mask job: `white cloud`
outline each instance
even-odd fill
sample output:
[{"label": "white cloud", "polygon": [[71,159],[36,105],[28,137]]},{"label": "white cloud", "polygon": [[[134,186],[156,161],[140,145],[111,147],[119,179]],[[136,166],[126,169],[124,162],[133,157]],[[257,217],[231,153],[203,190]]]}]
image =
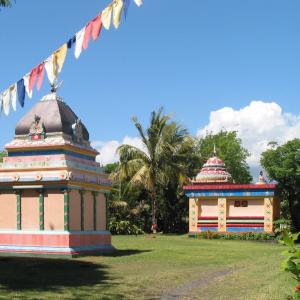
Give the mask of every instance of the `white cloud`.
[{"label": "white cloud", "polygon": [[91,145],[101,153],[97,157],[97,161],[101,163],[103,165],[105,165],[109,163],[117,162],[119,158],[116,152],[117,148],[123,144],[126,144],[134,146],[140,149],[144,149],[143,143],[139,137],[133,137],[125,136],[123,140],[121,142],[116,140],[106,141],[93,141]]},{"label": "white cloud", "polygon": [[206,132],[211,132],[216,133],[222,130],[234,130],[238,132],[238,136],[242,139],[243,146],[248,149],[251,154],[248,160],[248,162],[252,170],[257,169],[259,165],[260,154],[267,149],[267,146],[270,141],[275,141],[281,144],[294,138],[300,137],[300,115],[296,115],[289,113],[284,113],[280,105],[274,102],[269,103],[261,101],[253,101],[248,105],[239,110],[235,110],[230,107],[225,107],[210,113],[209,123],[205,127],[198,130],[197,135],[200,136],[205,136]]}]

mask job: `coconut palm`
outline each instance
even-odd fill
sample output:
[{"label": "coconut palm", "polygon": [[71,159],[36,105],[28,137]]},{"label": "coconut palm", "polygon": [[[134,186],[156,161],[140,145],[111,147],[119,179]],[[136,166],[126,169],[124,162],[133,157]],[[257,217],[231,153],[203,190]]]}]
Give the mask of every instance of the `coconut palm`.
[{"label": "coconut palm", "polygon": [[128,181],[130,185],[138,185],[142,186],[149,192],[152,203],[152,230],[155,234],[157,226],[156,212],[157,208],[157,202],[159,187],[167,185],[171,177],[175,175],[183,182],[186,179],[187,169],[184,163],[183,148],[187,148],[187,144],[191,144],[191,138],[188,138],[187,131],[175,122],[169,122],[171,116],[163,114],[163,108],[151,113],[150,124],[146,131],[135,116],[132,120],[139,133],[143,146],[143,150],[130,145],[122,145],[117,150],[120,157],[120,164],[113,176],[120,181]]}]

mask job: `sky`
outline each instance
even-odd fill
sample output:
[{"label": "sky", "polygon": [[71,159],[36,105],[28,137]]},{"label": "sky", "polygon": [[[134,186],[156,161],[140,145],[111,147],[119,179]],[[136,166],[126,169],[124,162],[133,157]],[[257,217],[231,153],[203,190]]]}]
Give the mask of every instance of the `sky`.
[{"label": "sky", "polygon": [[[258,169],[260,152],[265,150],[269,141],[273,140],[283,143],[300,135],[300,37],[299,0],[280,1],[276,0],[144,0],[144,5],[139,8],[132,3],[126,22],[122,21],[119,29],[102,30],[100,38],[96,42],[92,42],[76,61],[73,52],[69,52],[59,79],[64,81],[58,93],[81,119],[90,132],[90,140],[101,153],[98,159],[103,165],[116,160],[115,150],[120,144],[125,143],[142,146],[130,118],[136,115],[146,127],[151,112],[163,106],[166,113],[173,113],[176,120],[180,122],[195,136],[204,136],[206,131],[237,130],[244,146],[252,153],[248,161],[252,169]],[[23,76],[65,42],[108,5],[109,0],[42,0],[17,0],[12,8],[0,10],[0,39],[1,43],[0,68],[0,91],[4,90]],[[50,90],[46,77],[39,92],[35,90],[31,100],[27,98],[24,110],[19,107],[7,117],[0,115],[0,147],[4,147],[14,136],[15,125],[22,116]]]}]

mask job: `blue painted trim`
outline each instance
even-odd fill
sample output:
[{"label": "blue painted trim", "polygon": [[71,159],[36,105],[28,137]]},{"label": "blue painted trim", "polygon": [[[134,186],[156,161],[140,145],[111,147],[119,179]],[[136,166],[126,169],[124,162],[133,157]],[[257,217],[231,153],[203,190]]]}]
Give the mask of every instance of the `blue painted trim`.
[{"label": "blue painted trim", "polygon": [[238,232],[236,233],[245,232],[264,232],[264,227],[227,227],[226,230],[228,232]]},{"label": "blue painted trim", "polygon": [[274,196],[274,190],[258,190],[254,191],[246,190],[235,190],[237,191],[229,190],[222,190],[218,191],[213,190],[209,191],[205,191],[207,192],[199,191],[193,191],[195,192],[188,191],[184,194],[189,198],[198,197],[252,197],[265,196],[270,197]]},{"label": "blue painted trim", "polygon": [[198,231],[202,231],[200,232],[205,231],[209,231],[207,230],[217,232],[218,231],[218,227],[198,227]]},{"label": "blue painted trim", "polygon": [[66,150],[60,149],[62,150],[44,150],[28,151],[12,152],[8,152],[8,157],[28,156],[43,155],[56,155],[63,154],[92,161],[95,161],[95,156],[90,156],[78,153],[72,151]]}]

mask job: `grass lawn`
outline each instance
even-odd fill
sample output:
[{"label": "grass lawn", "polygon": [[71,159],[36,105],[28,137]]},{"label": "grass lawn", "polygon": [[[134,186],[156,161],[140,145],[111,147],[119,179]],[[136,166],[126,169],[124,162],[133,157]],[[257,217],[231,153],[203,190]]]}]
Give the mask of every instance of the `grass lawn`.
[{"label": "grass lawn", "polygon": [[119,250],[114,256],[77,258],[72,260],[13,258],[0,258],[0,298],[21,299],[158,299],[204,299],[283,300],[292,292],[293,282],[289,279],[289,275],[280,271],[280,263],[282,259],[280,252],[284,249],[281,245],[258,242],[206,240],[190,239],[186,236],[164,235],[159,235],[155,238],[149,235],[143,236],[119,236],[113,237],[113,244]]}]

